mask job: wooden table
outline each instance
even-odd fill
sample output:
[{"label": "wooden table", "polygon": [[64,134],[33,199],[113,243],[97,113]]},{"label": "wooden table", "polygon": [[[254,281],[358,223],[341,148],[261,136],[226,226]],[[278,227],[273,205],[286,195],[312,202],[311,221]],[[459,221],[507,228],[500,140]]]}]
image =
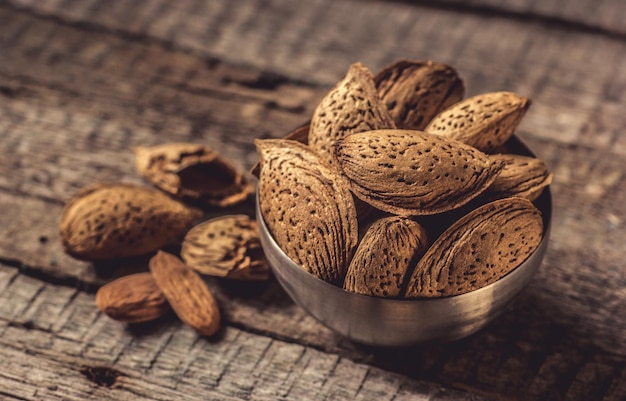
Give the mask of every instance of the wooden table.
[{"label": "wooden table", "polygon": [[[195,1],[0,0],[0,381],[0,400],[484,400],[588,400],[623,401],[626,397],[626,5],[622,0],[402,1],[349,1],[229,0]],[[433,59],[454,65],[465,81],[468,95],[497,90],[511,90],[530,97],[534,102],[517,133],[553,170],[555,211],[549,251],[537,276],[509,310],[484,330],[456,343],[399,350],[373,349],[356,345],[333,334],[292,303],[276,282],[241,285],[210,279],[225,319],[218,337],[205,340],[171,315],[153,323],[129,326],[107,319],[95,306],[94,293],[101,284],[124,272],[122,265],[95,266],[64,255],[57,233],[62,204],[81,187],[96,181],[143,182],[133,168],[132,146],[178,141],[208,144],[245,171],[257,161],[252,138],[280,136],[307,119],[320,99],[356,60],[375,70],[398,58]]]}]

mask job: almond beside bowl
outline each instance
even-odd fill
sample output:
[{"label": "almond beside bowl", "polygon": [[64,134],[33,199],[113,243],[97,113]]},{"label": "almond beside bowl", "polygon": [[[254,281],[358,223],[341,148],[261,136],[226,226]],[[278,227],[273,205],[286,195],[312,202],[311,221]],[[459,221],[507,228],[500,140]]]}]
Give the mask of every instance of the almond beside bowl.
[{"label": "almond beside bowl", "polygon": [[[263,248],[274,273],[280,284],[294,302],[323,324],[335,332],[355,342],[377,346],[408,346],[434,342],[444,342],[460,339],[478,331],[504,311],[530,281],[542,262],[549,242],[552,212],[552,194],[547,187],[534,203],[542,213],[544,232],[539,246],[523,263],[503,277],[488,285],[464,294],[434,298],[410,299],[388,299],[352,293],[317,278],[294,263],[275,242],[262,217],[257,193],[256,212]],[[514,153],[534,156],[531,150],[515,137],[511,140]]]}]

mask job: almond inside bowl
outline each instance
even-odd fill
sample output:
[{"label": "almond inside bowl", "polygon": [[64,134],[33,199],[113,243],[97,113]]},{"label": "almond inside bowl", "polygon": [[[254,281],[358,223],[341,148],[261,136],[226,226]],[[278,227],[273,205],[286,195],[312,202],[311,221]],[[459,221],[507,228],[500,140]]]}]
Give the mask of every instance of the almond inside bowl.
[{"label": "almond inside bowl", "polygon": [[[479,330],[504,311],[530,281],[542,262],[549,243],[552,212],[552,194],[547,187],[534,203],[541,213],[543,221],[543,235],[540,244],[526,260],[499,280],[464,294],[432,298],[400,299],[381,298],[353,293],[315,277],[292,261],[276,243],[263,219],[257,192],[256,213],[263,248],[272,269],[280,284],[295,303],[302,307],[312,316],[335,332],[355,342],[378,346],[407,346],[433,342],[444,342],[463,338]],[[509,143],[512,153],[534,156],[530,149],[514,136]]]}]

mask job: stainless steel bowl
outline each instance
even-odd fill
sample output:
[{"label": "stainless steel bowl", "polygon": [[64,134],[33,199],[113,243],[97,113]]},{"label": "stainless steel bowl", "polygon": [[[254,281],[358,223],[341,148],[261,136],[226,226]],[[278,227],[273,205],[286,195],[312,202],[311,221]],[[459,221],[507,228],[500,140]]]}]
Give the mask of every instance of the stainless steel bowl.
[{"label": "stainless steel bowl", "polygon": [[[293,301],[322,323],[335,332],[359,343],[378,346],[407,346],[433,342],[445,342],[462,338],[479,330],[505,310],[529,282],[543,260],[549,241],[552,211],[552,197],[548,187],[536,202],[543,215],[544,223],[544,235],[539,247],[527,260],[500,280],[474,291],[460,295],[431,299],[400,300],[379,298],[352,293],[318,279],[294,263],[275,242],[262,218],[257,195],[256,214],[261,236],[262,245],[276,278]],[[521,142],[516,141],[517,153],[533,155]]]}]

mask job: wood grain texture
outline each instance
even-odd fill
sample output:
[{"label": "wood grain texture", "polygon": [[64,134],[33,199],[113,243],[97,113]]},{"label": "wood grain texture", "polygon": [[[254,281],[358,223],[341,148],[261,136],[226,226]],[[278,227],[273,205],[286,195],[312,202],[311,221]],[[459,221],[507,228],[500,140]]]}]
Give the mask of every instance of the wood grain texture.
[{"label": "wood grain texture", "polygon": [[[394,399],[621,400],[626,397],[626,307],[623,240],[626,236],[626,134],[626,69],[626,42],[619,37],[563,25],[552,26],[534,20],[396,3],[251,1],[174,2],[18,1],[0,1],[0,150],[0,262],[0,297],[11,302],[0,302],[0,353],[12,366],[0,368],[0,395],[12,399],[85,399],[175,398],[182,393],[198,399],[297,399],[313,394],[330,399],[390,399]],[[244,170],[257,161],[251,140],[256,137],[279,137],[309,118],[318,101],[354,61],[362,61],[374,71],[394,59],[407,57],[436,59],[457,67],[471,94],[496,90],[513,90],[534,100],[518,132],[554,173],[555,212],[551,242],[545,262],[528,289],[506,314],[475,336],[453,344],[391,352],[362,348],[336,337],[291,303],[275,282],[241,288],[217,280],[209,282],[224,312],[225,338],[209,346],[171,320],[149,327],[123,329],[98,314],[91,293],[126,266],[92,266],[64,256],[56,236],[62,203],[79,188],[94,181],[142,182],[132,169],[132,146],[148,146],[168,141],[207,143]],[[99,366],[99,362],[125,373],[124,386],[114,390],[83,381],[75,366]],[[39,385],[39,377],[66,381],[54,390]],[[534,2],[532,7],[561,9],[556,2]],[[206,372],[209,364],[232,373]],[[478,395],[458,394],[448,388],[462,389]],[[131,270],[146,269],[139,260]]]},{"label": "wood grain texture", "polygon": [[440,401],[454,399],[466,401],[483,399],[461,391],[445,390],[434,384],[427,383],[303,345],[246,332],[230,327],[223,330],[219,339],[211,341],[198,337],[193,330],[181,324],[171,315],[153,323],[126,325],[111,320],[96,310],[94,297],[69,288],[47,284],[38,280],[14,274],[14,269],[0,266],[0,356],[4,362],[0,374],[0,398],[10,400],[168,400],[184,398],[190,400],[285,400],[308,399],[357,400],[407,400]]},{"label": "wood grain texture", "polygon": [[531,19],[543,24],[558,25],[572,29],[578,29],[610,36],[614,36],[623,38],[626,33],[626,26],[623,19],[618,16],[624,13],[624,3],[619,0],[581,0],[562,2],[557,0],[543,1],[519,0],[509,0],[504,2],[499,0],[471,0],[467,1],[451,0],[438,1],[426,0],[405,0],[405,2],[416,6],[437,7],[442,7],[457,11],[516,19]]}]

